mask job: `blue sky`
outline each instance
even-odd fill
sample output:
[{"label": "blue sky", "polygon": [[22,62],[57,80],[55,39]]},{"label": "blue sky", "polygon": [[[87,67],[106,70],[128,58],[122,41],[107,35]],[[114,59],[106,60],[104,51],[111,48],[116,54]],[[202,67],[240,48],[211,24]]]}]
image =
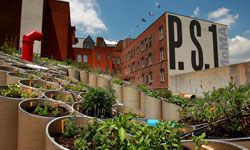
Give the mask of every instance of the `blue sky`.
[{"label": "blue sky", "polygon": [[[77,37],[85,37],[90,34],[94,40],[96,36],[101,36],[110,41],[117,41],[124,38],[129,35],[134,38],[137,36],[162,14],[166,11],[189,16],[194,16],[199,18],[229,25],[228,34],[229,32],[229,41],[232,63],[246,61],[250,61],[250,0],[64,0],[70,2],[71,10],[71,16],[72,24],[77,27]],[[148,15],[149,10],[155,13],[153,17]],[[160,8],[155,7],[156,2],[160,3]],[[146,23],[141,21],[142,17],[146,19]],[[136,27],[137,23],[140,27]]]}]

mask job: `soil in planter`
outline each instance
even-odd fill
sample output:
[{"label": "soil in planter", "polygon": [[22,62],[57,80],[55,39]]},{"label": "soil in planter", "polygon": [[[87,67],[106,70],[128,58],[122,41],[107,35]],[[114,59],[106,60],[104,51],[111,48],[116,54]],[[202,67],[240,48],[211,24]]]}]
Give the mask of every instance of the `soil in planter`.
[{"label": "soil in planter", "polygon": [[43,90],[56,90],[56,88],[51,86],[52,85],[47,85],[43,84],[45,85],[38,83],[34,83],[32,82],[28,85],[30,86],[34,88],[35,88]]},{"label": "soil in planter", "polygon": [[57,143],[68,149],[73,150],[75,150],[74,143],[76,139],[74,138],[76,137],[73,137],[69,138],[64,136],[63,133],[55,133],[57,134],[52,134],[51,137],[53,137],[56,143]]},{"label": "soil in planter", "polygon": [[234,138],[245,137],[250,136],[250,116],[246,116],[248,117],[245,117],[238,122],[236,123],[240,124],[241,128],[240,130],[234,130],[232,129],[235,124],[230,121],[225,121],[217,124],[212,127],[208,127],[205,131],[208,138],[218,139],[221,138]]},{"label": "soil in planter", "polygon": [[63,94],[51,94],[50,97],[52,99],[65,102],[67,103],[71,103],[76,102],[80,100],[81,99],[77,98],[77,95],[74,95],[73,93],[70,95],[66,95],[64,98]]},{"label": "soil in planter", "polygon": [[40,108],[41,109],[45,110],[46,108],[44,107],[47,107],[47,113],[43,114],[40,114],[36,111],[37,107],[38,106],[34,106],[24,109],[28,112],[32,114],[38,115],[46,117],[57,117],[69,115],[69,113],[66,109],[66,108],[60,106],[56,107],[52,107],[48,105],[44,106],[46,105],[38,105]]}]

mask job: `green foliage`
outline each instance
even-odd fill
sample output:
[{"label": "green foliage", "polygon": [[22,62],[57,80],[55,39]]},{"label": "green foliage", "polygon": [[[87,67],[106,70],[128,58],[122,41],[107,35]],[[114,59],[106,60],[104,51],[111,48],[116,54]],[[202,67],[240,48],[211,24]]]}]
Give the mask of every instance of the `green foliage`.
[{"label": "green foliage", "polygon": [[172,97],[173,95],[172,96],[172,91],[167,88],[163,88],[165,89],[161,89],[157,90],[159,97],[165,98],[168,99]]},{"label": "green foliage", "polygon": [[86,83],[85,85],[83,82],[77,82],[79,83],[72,85],[74,84],[68,84],[64,85],[64,87],[66,90],[70,90],[78,92],[82,92],[86,87]]},{"label": "green foliage", "polygon": [[73,61],[73,63],[72,61],[70,65],[78,69],[88,71],[90,70],[90,68],[88,64],[89,63],[77,62]]},{"label": "green foliage", "polygon": [[195,150],[201,150],[202,145],[205,144],[205,145],[208,144],[208,141],[205,139],[206,135],[207,134],[203,133],[199,136],[192,136],[193,143],[194,141],[195,143]]},{"label": "green foliage", "polygon": [[17,98],[21,98],[25,99],[30,98],[34,98],[38,96],[33,92],[29,92],[24,90],[17,84],[10,84],[7,89],[3,89],[0,91],[0,95],[7,97]]},{"label": "green foliage", "polygon": [[121,85],[123,84],[123,80],[122,80],[118,78],[113,78],[112,81],[112,83],[116,84]]},{"label": "green foliage", "polygon": [[103,117],[110,116],[112,113],[112,107],[116,102],[116,97],[114,91],[110,89],[96,88],[90,88],[89,90],[84,97],[84,101],[82,103],[83,108],[87,111],[89,115],[93,115],[97,117]]},{"label": "green foliage", "polygon": [[41,116],[45,116],[49,115],[49,105],[46,103],[45,102],[43,106],[39,105],[37,105],[34,111],[34,113],[35,113]]},{"label": "green foliage", "polygon": [[74,117],[71,118],[66,120],[66,122],[64,128],[65,130],[63,134],[64,136],[70,138],[70,137],[74,137],[78,132],[78,127],[76,126],[75,119]]},{"label": "green foliage", "polygon": [[149,88],[145,85],[143,84],[141,84],[137,87],[139,87],[139,89],[143,91],[146,95],[157,98],[159,97],[159,93],[155,90]]},{"label": "green foliage", "polygon": [[5,53],[10,55],[14,55],[20,53],[18,52],[20,51],[16,50],[15,45],[16,41],[15,43],[16,40],[15,39],[13,40],[14,39],[10,40],[6,39],[3,45],[3,46],[0,47],[1,50]]}]

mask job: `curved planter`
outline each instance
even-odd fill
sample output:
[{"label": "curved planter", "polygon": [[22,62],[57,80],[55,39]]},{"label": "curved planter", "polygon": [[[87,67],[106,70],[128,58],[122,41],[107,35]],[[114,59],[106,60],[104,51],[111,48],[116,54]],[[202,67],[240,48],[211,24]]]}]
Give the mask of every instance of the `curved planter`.
[{"label": "curved planter", "polygon": [[160,119],[161,119],[161,109],[162,101],[156,98],[145,95],[144,100],[144,110],[146,114],[147,114],[149,118]]},{"label": "curved planter", "polygon": [[140,94],[138,89],[131,87],[123,87],[123,104],[126,106],[134,108],[139,109],[140,105]]},{"label": "curved planter", "polygon": [[[222,141],[234,143],[247,148],[250,149],[250,137],[244,137],[240,138],[234,138],[222,139],[218,139]],[[211,140],[219,140],[217,139],[208,139]]]},{"label": "curved planter", "polygon": [[[210,149],[212,148],[214,150],[248,150],[248,149],[237,144],[232,143],[219,140],[208,140],[208,145],[203,145],[205,146],[210,148]],[[195,150],[195,143],[189,140],[185,141],[182,141],[182,145],[187,148],[191,150]],[[208,148],[203,148],[202,146],[201,150],[208,150]],[[185,148],[183,149],[185,150]]]},{"label": "curved planter", "polygon": [[23,86],[24,86],[37,89],[44,91],[53,90],[59,90],[63,88],[60,85],[50,82],[39,80],[20,80],[19,83]]},{"label": "curved planter", "polygon": [[122,90],[123,86],[121,85],[112,83],[112,88],[115,92],[116,93],[117,99],[119,103],[123,103],[122,97],[123,99],[123,92],[122,94],[123,90],[122,92],[123,88]]},{"label": "curved planter", "polygon": [[68,76],[75,79],[79,81],[80,77],[80,73],[77,69],[73,68],[69,68],[68,71]]},{"label": "curved planter", "polygon": [[[15,98],[0,96],[0,149],[3,150],[16,150],[17,148],[17,142],[18,124],[18,105],[21,101],[25,100],[20,98]],[[26,91],[34,92],[37,93],[38,98],[41,98],[43,95],[43,93],[37,90],[28,88],[22,88]],[[8,87],[6,86],[0,86],[0,89],[4,89]]]},{"label": "curved planter", "polygon": [[73,113],[71,112],[73,112],[72,108],[68,105],[64,103],[56,101],[41,99],[32,99],[21,102],[19,105],[18,116],[19,114],[18,121],[18,150],[22,150],[41,149],[45,149],[45,143],[46,145],[45,139],[46,133],[45,135],[45,130],[47,123],[55,118],[56,117],[45,117],[33,114],[27,112],[26,109],[32,107],[30,106],[35,106],[39,104],[43,104],[46,102],[48,105],[53,106],[59,106],[64,107],[67,111],[68,115]]},{"label": "curved planter", "polygon": [[97,87],[97,77],[98,75],[94,73],[89,73],[89,83],[88,81],[89,86],[96,87]]},{"label": "curved planter", "polygon": [[56,79],[51,76],[43,76],[39,78],[41,79],[41,80],[54,83],[57,84],[61,83]]},{"label": "curved planter", "polygon": [[133,108],[121,105],[116,105],[113,107],[115,111],[122,114],[126,114],[130,113],[138,116],[141,118],[147,118],[147,115],[143,112],[140,110]]},{"label": "curved planter", "polygon": [[[67,117],[63,117],[57,118],[49,122],[46,127],[46,150],[67,150],[69,149],[62,146],[64,145],[61,145],[55,141],[55,139],[51,136],[54,134],[62,134],[64,131],[64,127],[65,121],[74,116],[65,116]],[[92,117],[84,116],[78,116],[75,118],[76,124],[79,127],[85,127],[89,125],[93,119]]]},{"label": "curved planter", "polygon": [[84,71],[85,70],[80,70],[80,81],[86,84],[88,84],[89,79],[88,78],[88,72]]},{"label": "curved planter", "polygon": [[47,91],[44,93],[45,97],[53,100],[60,101],[64,102],[70,105],[71,105],[76,102],[77,102],[82,98],[77,95],[76,94],[61,90],[58,91]]},{"label": "curved planter", "polygon": [[70,77],[63,75],[53,75],[54,78],[55,76],[55,78],[58,82],[62,84],[75,83],[79,82],[79,81],[71,77]]},{"label": "curved planter", "polygon": [[3,66],[11,67],[14,62],[12,61],[6,60],[3,62]]},{"label": "curved planter", "polygon": [[6,85],[7,83],[7,73],[9,72],[13,72],[17,71],[17,69],[13,67],[1,66],[0,67],[0,85]]},{"label": "curved planter", "polygon": [[31,74],[23,73],[18,73],[8,72],[7,75],[7,84],[17,84],[19,80],[32,79],[38,79],[38,77]]},{"label": "curved planter", "polygon": [[110,88],[110,81],[107,77],[99,75],[97,79],[98,79],[97,83],[97,87],[106,88]]},{"label": "curved planter", "polygon": [[180,116],[179,112],[182,108],[179,106],[175,104],[170,103],[163,101],[162,102],[162,119],[166,121],[177,121],[181,120],[181,116]]},{"label": "curved planter", "polygon": [[22,70],[26,72],[30,72],[37,71],[36,69],[29,67],[25,65],[19,64],[11,64],[11,66],[12,66],[19,69],[20,70]]}]

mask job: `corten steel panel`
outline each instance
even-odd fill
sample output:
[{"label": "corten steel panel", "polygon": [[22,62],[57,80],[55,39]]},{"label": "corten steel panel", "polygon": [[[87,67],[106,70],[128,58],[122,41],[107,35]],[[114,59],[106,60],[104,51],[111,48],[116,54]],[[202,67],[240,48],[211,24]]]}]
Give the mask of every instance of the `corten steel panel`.
[{"label": "corten steel panel", "polygon": [[250,83],[250,62],[245,62],[247,63],[242,63],[238,64],[230,65],[230,75],[232,82],[238,85],[249,85]]},{"label": "corten steel panel", "polygon": [[14,42],[14,46],[18,49],[19,49],[19,40],[20,32],[21,14],[21,10],[22,0],[11,0],[5,1],[7,0],[1,0],[0,3],[0,21],[1,19],[0,28],[0,45],[1,47],[6,39],[10,40]]},{"label": "corten steel panel", "polygon": [[79,81],[80,77],[80,73],[79,70],[78,70],[74,68],[69,68],[68,71],[68,76]]},{"label": "corten steel panel", "polygon": [[60,60],[66,60],[70,54],[67,53],[71,51],[71,39],[72,39],[71,35],[71,31],[70,12],[69,3],[60,1],[48,0],[48,1],[45,5],[44,21],[43,26],[44,24],[43,31],[44,35],[42,48],[42,55]]},{"label": "corten steel panel", "polygon": [[[166,14],[164,14],[161,16],[142,33],[134,40],[124,40],[123,43],[124,48],[121,53],[121,72],[123,78],[129,78],[127,79],[135,78],[135,84],[141,84],[142,82],[142,74],[146,74],[152,71],[153,81],[151,84],[147,84],[152,88],[166,88],[168,85],[168,56],[167,51],[168,53],[167,44],[167,25]],[[152,46],[141,52],[141,48],[140,44],[145,38],[149,36],[150,34],[152,37]],[[152,53],[152,65],[142,68],[142,56],[144,59],[150,54],[148,53]],[[135,49],[135,57],[128,60],[125,59],[128,52],[132,50],[133,49]],[[160,69],[164,69],[164,74],[165,80],[164,82],[160,82]],[[161,46],[164,50],[164,59],[161,63],[160,61],[160,50]],[[159,27],[163,27],[164,32],[162,41],[161,39],[160,41],[159,32]],[[129,70],[128,66],[134,63],[135,65],[135,71],[131,72]]]},{"label": "corten steel panel", "polygon": [[89,73],[89,78],[88,85],[92,87],[97,87],[97,79],[98,75],[94,73]]},{"label": "corten steel panel", "polygon": [[88,84],[88,83],[89,78],[88,80],[89,75],[88,72],[84,71],[85,70],[80,70],[80,81],[86,84]]},{"label": "corten steel panel", "polygon": [[97,87],[106,88],[110,88],[110,79],[108,77],[102,76],[99,75],[97,78],[98,81],[96,82],[98,83],[97,86]]}]

